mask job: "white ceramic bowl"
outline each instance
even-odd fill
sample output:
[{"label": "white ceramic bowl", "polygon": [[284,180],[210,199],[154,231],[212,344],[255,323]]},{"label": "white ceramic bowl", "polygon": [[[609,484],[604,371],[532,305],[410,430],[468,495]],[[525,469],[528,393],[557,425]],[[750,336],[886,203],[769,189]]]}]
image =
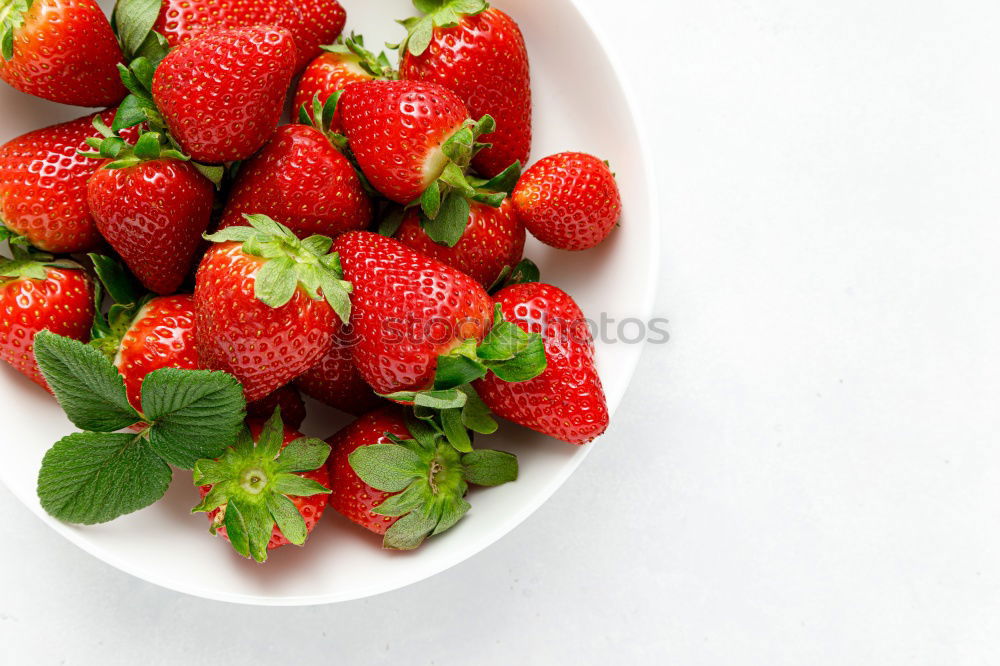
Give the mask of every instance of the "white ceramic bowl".
[{"label": "white ceramic bowl", "polygon": [[[0,364],[0,403],[5,406],[4,464],[0,468],[0,481],[49,526],[92,555],[141,579],[189,594],[218,600],[261,605],[309,605],[356,599],[395,589],[434,575],[479,552],[518,525],[551,496],[601,440],[580,449],[507,424],[488,445],[518,454],[521,472],[518,482],[487,490],[474,490],[470,498],[473,508],[457,526],[411,553],[381,551],[379,539],[330,510],[304,548],[287,547],[273,552],[265,566],[237,558],[225,542],[209,537],[205,516],[188,513],[198,499],[189,472],[177,472],[166,498],[152,507],[105,525],[86,527],[65,525],[49,517],[38,504],[34,487],[41,458],[51,444],[74,429],[53,399],[4,364]],[[625,212],[621,226],[602,247],[583,253],[558,252],[530,240],[525,253],[540,265],[544,279],[569,291],[589,317],[647,318],[651,315],[659,245],[657,215],[650,168],[635,109],[597,33],[570,0],[498,0],[492,3],[511,14],[523,28],[530,53],[535,107],[533,159],[564,150],[583,150],[610,160],[622,190]],[[84,111],[25,96],[0,83],[0,142],[45,125],[83,115]],[[348,27],[365,35],[370,46],[399,39],[400,27],[392,21],[412,14],[409,0],[341,0],[348,10]],[[612,413],[621,400],[642,350],[640,345],[598,343],[598,363]],[[346,420],[313,404],[306,433],[326,438]]]}]

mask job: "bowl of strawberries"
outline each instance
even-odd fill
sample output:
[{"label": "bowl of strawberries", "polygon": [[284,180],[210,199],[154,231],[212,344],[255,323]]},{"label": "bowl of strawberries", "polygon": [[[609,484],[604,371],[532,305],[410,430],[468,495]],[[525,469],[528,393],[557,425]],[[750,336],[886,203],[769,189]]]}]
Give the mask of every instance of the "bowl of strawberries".
[{"label": "bowl of strawberries", "polygon": [[0,320],[0,394],[7,408],[0,480],[43,521],[84,550],[137,577],[189,594],[245,604],[306,605],[362,598],[421,580],[470,557],[514,528],[545,501],[603,439],[640,356],[642,336],[633,334],[652,313],[659,225],[636,114],[598,38],[572,1],[413,0],[181,1],[21,0],[0,11]]}]

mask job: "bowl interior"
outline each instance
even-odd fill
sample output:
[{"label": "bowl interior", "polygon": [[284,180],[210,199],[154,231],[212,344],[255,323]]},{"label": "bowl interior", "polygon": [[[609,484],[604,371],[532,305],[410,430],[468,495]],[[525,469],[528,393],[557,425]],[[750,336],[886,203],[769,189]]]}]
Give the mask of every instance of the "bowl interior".
[{"label": "bowl interior", "polygon": [[[109,524],[90,527],[67,526],[48,517],[38,505],[34,486],[41,458],[51,443],[74,430],[52,398],[2,363],[0,367],[0,403],[5,404],[5,465],[0,468],[0,478],[26,506],[54,529],[94,556],[145,580],[183,592],[214,599],[256,604],[301,605],[354,599],[386,591],[426,578],[475,554],[520,523],[555,491],[594,445],[578,449],[506,423],[488,445],[520,456],[521,474],[517,483],[472,493],[470,514],[452,530],[429,541],[418,551],[404,554],[381,551],[378,539],[330,511],[304,549],[287,547],[274,552],[265,567],[237,558],[226,545],[208,535],[205,517],[188,513],[198,499],[189,472],[177,471],[165,501]],[[580,254],[556,251],[530,240],[525,254],[538,262],[544,279],[573,294],[590,319],[648,317],[651,311],[658,240],[650,177],[633,110],[598,38],[570,0],[499,0],[493,3],[513,16],[524,30],[531,58],[535,110],[533,159],[564,150],[585,150],[609,160],[617,174],[626,208],[621,227],[600,248]],[[37,100],[0,85],[0,142],[50,123],[84,115],[85,111]],[[402,29],[392,20],[412,14],[409,0],[341,0],[348,10],[348,29],[364,34],[370,46],[400,39]],[[598,341],[598,363],[612,411],[622,399],[642,345]],[[312,403],[306,433],[325,438],[347,421],[343,416]]]}]

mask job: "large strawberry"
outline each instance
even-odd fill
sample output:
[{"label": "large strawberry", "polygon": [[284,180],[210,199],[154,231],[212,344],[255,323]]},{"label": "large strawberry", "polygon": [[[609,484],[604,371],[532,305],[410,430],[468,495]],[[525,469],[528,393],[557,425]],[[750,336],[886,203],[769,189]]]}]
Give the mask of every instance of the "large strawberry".
[{"label": "large strawberry", "polygon": [[0,78],[19,90],[52,101],[79,106],[110,106],[118,103],[127,94],[118,74],[117,65],[122,61],[122,53],[107,18],[94,0],[5,0],[0,6]]},{"label": "large strawberry", "polygon": [[54,261],[50,255],[32,255],[14,244],[15,260],[0,260],[0,358],[47,390],[48,386],[39,369],[34,356],[34,335],[40,331],[45,330],[84,342],[88,339],[95,311],[94,284],[80,267],[68,261]]},{"label": "large strawberry", "polygon": [[306,394],[328,405],[352,414],[360,414],[378,406],[381,401],[374,393],[358,372],[353,356],[353,347],[356,342],[349,326],[342,326],[334,336],[333,345],[320,361],[296,380],[296,385]]},{"label": "large strawberry", "polygon": [[513,455],[499,451],[479,450],[462,453],[455,450],[431,424],[417,419],[406,419],[399,407],[387,407],[364,415],[327,440],[332,448],[328,463],[331,487],[330,506],[353,522],[377,534],[384,535],[383,546],[390,549],[409,550],[418,547],[427,536],[439,534],[456,524],[471,507],[465,498],[469,484],[495,486],[517,479],[517,460]]},{"label": "large strawberry", "polygon": [[[101,240],[86,202],[86,187],[88,179],[100,166],[100,162],[83,156],[80,152],[90,150],[86,140],[102,136],[92,123],[96,117],[111,124],[115,111],[108,111],[33,131],[13,139],[0,147],[0,221],[10,230],[25,237],[32,245],[47,252],[60,253],[82,252],[95,248]],[[131,129],[125,136],[134,137]]]},{"label": "large strawberry", "polygon": [[321,113],[316,127],[303,124],[281,126],[259,153],[241,167],[233,187],[219,228],[243,224],[243,214],[265,214],[288,227],[302,239],[315,233],[334,238],[345,231],[365,229],[372,219],[372,205],[352,165],[333,144],[325,121],[331,117],[336,101],[334,97],[327,107],[327,113]]},{"label": "large strawberry", "polygon": [[195,299],[197,348],[204,368],[227,371],[241,381],[248,401],[255,401],[288,383],[317,363],[330,348],[336,328],[350,317],[349,283],[343,282],[337,255],[327,253],[331,245],[330,238],[317,236],[301,241],[287,228],[264,216],[246,216],[251,226],[229,227],[207,237],[215,243],[203,258],[196,275]]},{"label": "large strawberry", "polygon": [[329,477],[325,464],[331,448],[321,440],[305,437],[282,422],[278,410],[267,422],[252,420],[219,460],[200,460],[194,466],[194,482],[201,487],[202,502],[191,511],[207,513],[211,523],[211,532],[228,540],[239,554],[261,563],[267,560],[267,551],[289,544],[302,545],[321,517],[328,503]]},{"label": "large strawberry", "polygon": [[496,120],[497,128],[488,138],[492,146],[474,157],[473,166],[483,176],[494,177],[516,161],[526,163],[530,152],[532,129],[532,107],[528,56],[522,34],[516,22],[506,14],[483,0],[419,0],[415,4],[428,15],[404,21],[409,33],[401,48],[400,74],[403,79],[435,82],[450,88],[463,100],[473,118],[488,114]]},{"label": "large strawberry", "polygon": [[304,66],[320,54],[321,46],[334,43],[343,30],[346,20],[346,12],[341,4],[336,0],[305,0],[294,4],[298,14],[298,20],[292,31],[299,49],[299,66]]},{"label": "large strawberry", "polygon": [[569,250],[584,250],[596,246],[608,236],[621,217],[622,203],[616,180],[607,163],[591,155],[580,153],[568,152],[545,157],[523,173],[512,195],[517,215],[532,234],[542,242],[557,248]]},{"label": "large strawberry", "polygon": [[161,145],[162,137],[158,132],[142,133],[135,146],[111,138],[114,147],[115,159],[107,159],[88,181],[87,200],[100,232],[147,289],[159,294],[175,293],[191,268],[192,261],[210,221],[214,199],[214,185],[178,153]]},{"label": "large strawberry", "polygon": [[266,25],[230,30],[208,30],[171,51],[158,66],[152,80],[152,96],[171,134],[184,152],[197,161],[219,163],[246,159],[264,144],[277,126],[294,69],[297,52],[291,34],[284,29]]},{"label": "large strawberry", "polygon": [[571,297],[556,287],[541,283],[526,283],[507,286],[496,294],[495,298],[506,320],[519,326],[525,331],[543,336],[548,367],[536,378],[518,383],[507,382],[494,375],[487,376],[473,384],[481,398],[495,414],[558,439],[574,444],[585,444],[604,432],[608,425],[609,416],[604,392],[594,362],[594,347],[591,332],[581,310]]}]

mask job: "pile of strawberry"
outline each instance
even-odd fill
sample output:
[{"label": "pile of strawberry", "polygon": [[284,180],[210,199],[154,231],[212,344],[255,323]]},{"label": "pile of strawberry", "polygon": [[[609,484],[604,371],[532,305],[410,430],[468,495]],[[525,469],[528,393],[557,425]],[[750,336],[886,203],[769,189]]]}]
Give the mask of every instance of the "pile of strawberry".
[{"label": "pile of strawberry", "polygon": [[[176,468],[192,470],[214,533],[222,533],[240,554],[264,562],[269,548],[304,542],[328,506],[383,538],[385,547],[408,550],[455,524],[466,513],[468,485],[493,486],[516,479],[516,457],[472,445],[498,428],[493,414],[573,444],[585,444],[606,430],[608,414],[587,323],[571,296],[541,281],[534,264],[522,257],[527,232],[556,249],[585,250],[603,241],[620,219],[621,199],[608,164],[583,153],[547,156],[522,174],[531,144],[531,98],[526,47],[515,20],[482,0],[413,0],[421,15],[406,20],[398,67],[354,35],[339,39],[347,14],[336,0],[119,0],[110,22],[92,0],[5,0],[0,3],[0,77],[23,92],[65,104],[109,107],[93,115],[28,133],[0,147],[0,236],[11,256],[0,259],[0,357],[54,395],[79,431],[56,442],[43,459],[37,486],[43,508],[62,521],[84,524],[106,522],[161,499]],[[325,442],[298,433],[306,412],[301,393],[358,417]],[[296,122],[279,125],[290,90]]]}]

